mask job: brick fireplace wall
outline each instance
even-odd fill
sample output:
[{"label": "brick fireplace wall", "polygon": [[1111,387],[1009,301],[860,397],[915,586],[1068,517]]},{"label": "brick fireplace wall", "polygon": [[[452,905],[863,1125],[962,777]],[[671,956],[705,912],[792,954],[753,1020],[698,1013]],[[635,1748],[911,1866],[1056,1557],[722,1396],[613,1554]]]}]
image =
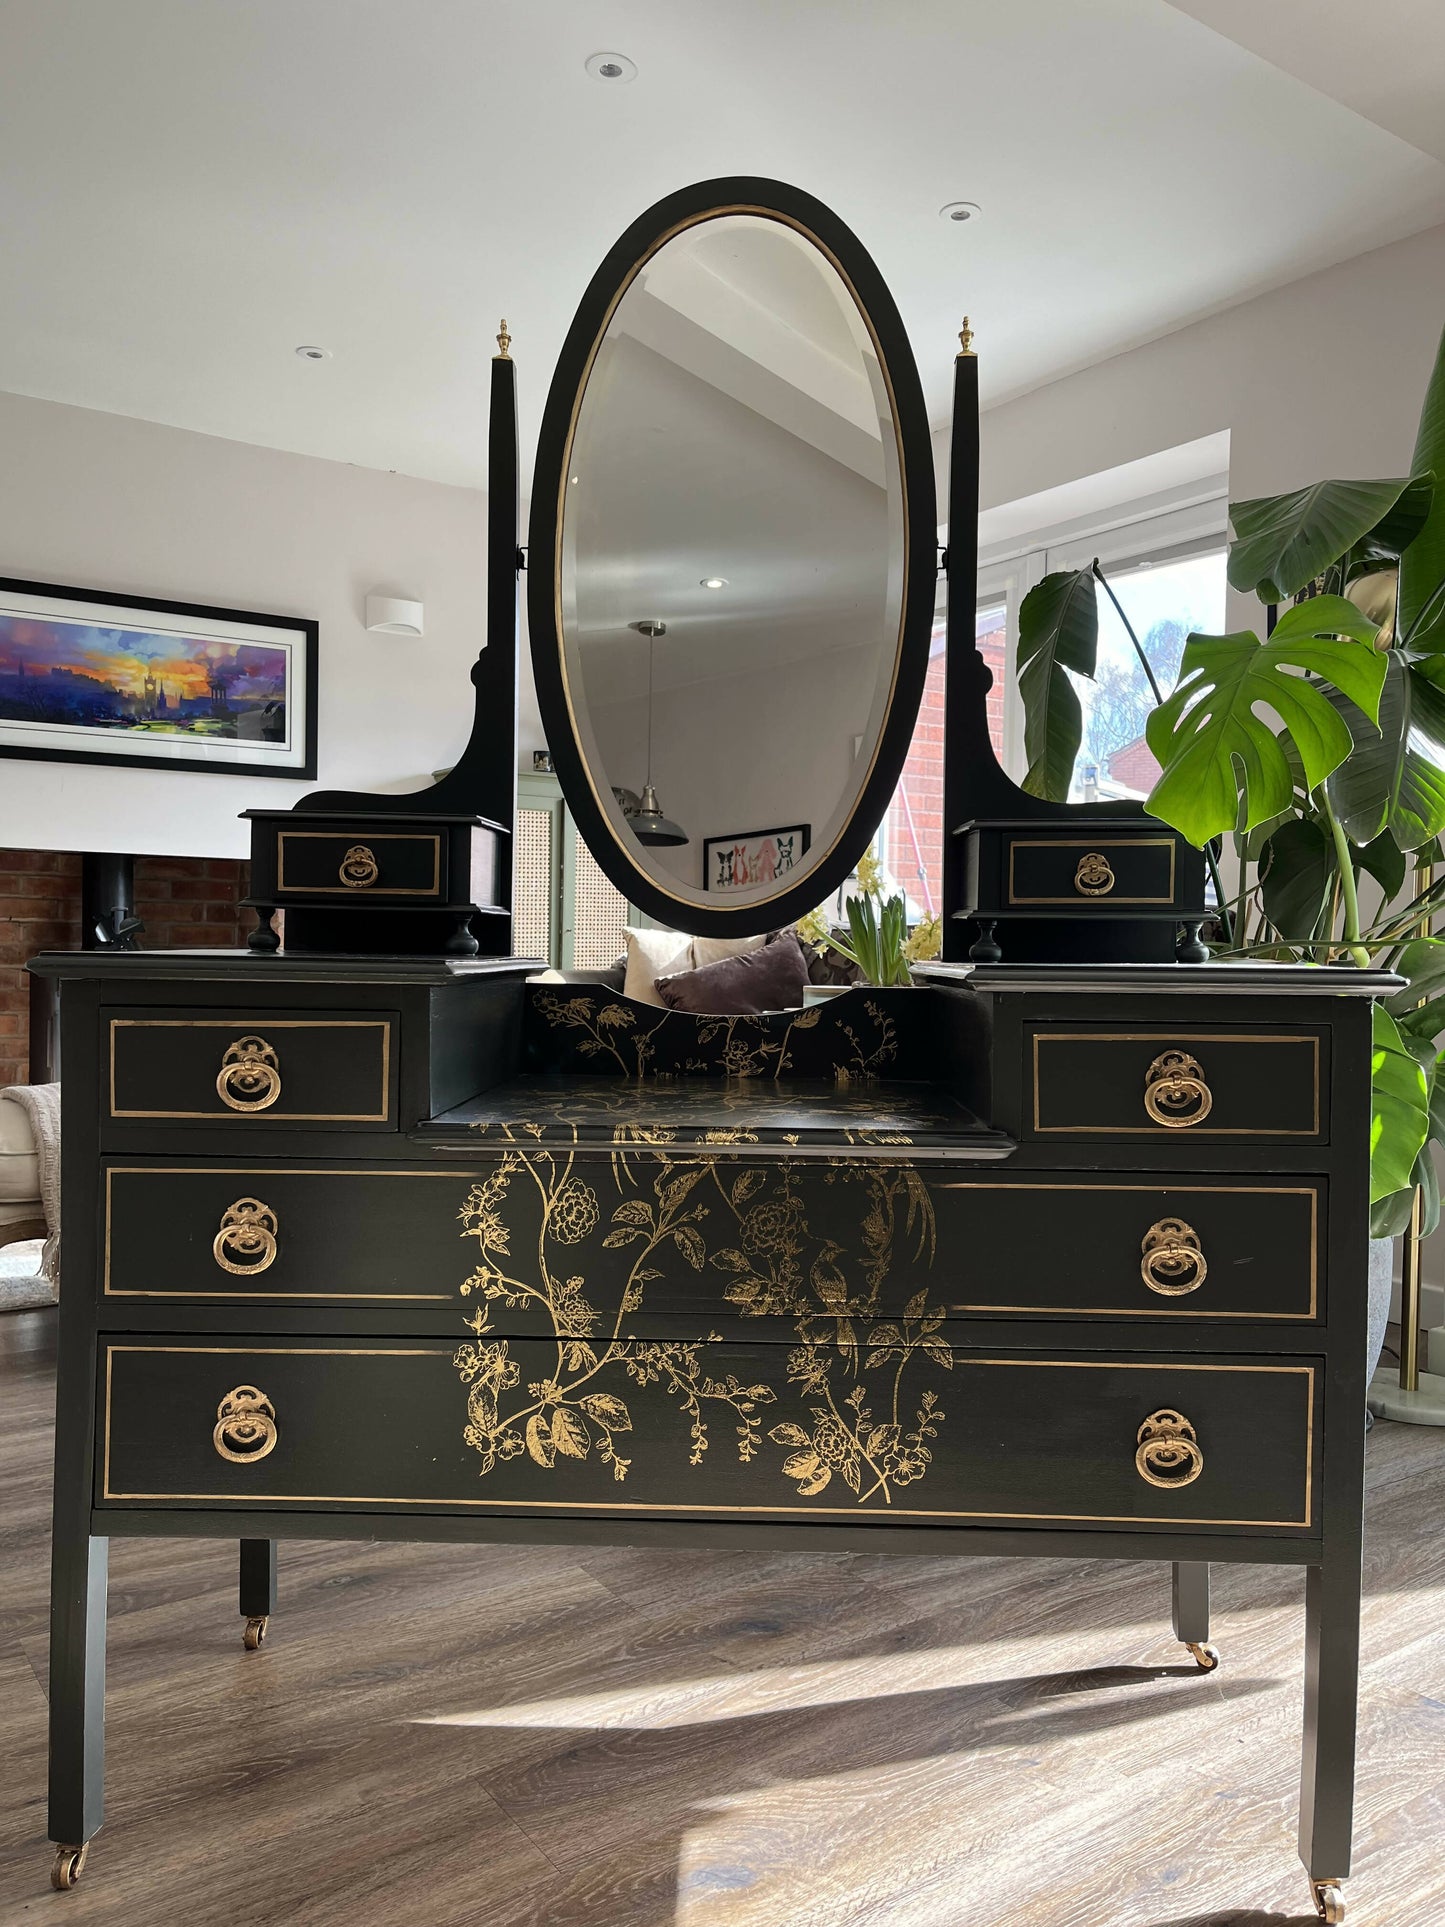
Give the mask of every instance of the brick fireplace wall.
[{"label": "brick fireplace wall", "polygon": [[[23,964],[40,950],[80,947],[80,855],[68,852],[0,849],[0,1085],[28,1081],[29,980]],[[230,947],[242,946],[254,919],[236,906],[246,891],[247,865],[241,860],[151,856],[136,858],[136,911],[146,926],[139,943],[144,948]]]}]

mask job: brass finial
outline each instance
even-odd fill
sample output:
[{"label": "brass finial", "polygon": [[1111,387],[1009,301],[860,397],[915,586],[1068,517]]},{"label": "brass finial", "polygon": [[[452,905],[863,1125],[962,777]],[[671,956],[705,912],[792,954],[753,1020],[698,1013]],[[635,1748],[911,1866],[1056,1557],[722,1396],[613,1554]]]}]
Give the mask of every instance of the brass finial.
[{"label": "brass finial", "polygon": [[496,338],[498,346],[498,359],[509,359],[509,350],[512,338],[509,334],[505,317],[500,322],[500,327]]},{"label": "brass finial", "polygon": [[975,355],[973,344],[973,332],[970,326],[969,317],[965,315],[959,335],[960,346],[959,353],[960,357],[971,357]]}]

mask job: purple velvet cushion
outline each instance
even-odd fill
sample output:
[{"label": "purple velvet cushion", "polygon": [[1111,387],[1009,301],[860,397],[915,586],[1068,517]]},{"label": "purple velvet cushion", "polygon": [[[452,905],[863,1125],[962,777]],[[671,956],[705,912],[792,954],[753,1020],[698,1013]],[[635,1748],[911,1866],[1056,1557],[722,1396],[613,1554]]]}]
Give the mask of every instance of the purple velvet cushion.
[{"label": "purple velvet cushion", "polygon": [[698,1014],[749,1015],[801,1007],[807,974],[804,952],[796,935],[789,930],[757,950],[688,971],[657,978],[656,989],[667,1007]]}]

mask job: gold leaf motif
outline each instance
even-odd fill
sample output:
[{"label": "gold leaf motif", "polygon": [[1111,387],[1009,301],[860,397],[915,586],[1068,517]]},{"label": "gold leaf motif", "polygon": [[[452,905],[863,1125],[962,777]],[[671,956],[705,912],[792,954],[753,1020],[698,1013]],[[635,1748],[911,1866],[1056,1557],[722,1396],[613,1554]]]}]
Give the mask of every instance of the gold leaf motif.
[{"label": "gold leaf motif", "polygon": [[580,1401],[583,1410],[601,1425],[610,1431],[630,1431],[633,1425],[628,1408],[623,1400],[611,1393],[599,1392],[586,1395]]},{"label": "gold leaf motif", "polygon": [[551,1442],[555,1452],[577,1459],[587,1458],[590,1446],[590,1438],[585,1426],[574,1414],[560,1406],[554,1409],[551,1426]]},{"label": "gold leaf motif", "polygon": [[537,1412],[528,1420],[526,1428],[526,1447],[532,1458],[541,1466],[550,1469],[555,1462],[556,1450],[544,1413]]}]

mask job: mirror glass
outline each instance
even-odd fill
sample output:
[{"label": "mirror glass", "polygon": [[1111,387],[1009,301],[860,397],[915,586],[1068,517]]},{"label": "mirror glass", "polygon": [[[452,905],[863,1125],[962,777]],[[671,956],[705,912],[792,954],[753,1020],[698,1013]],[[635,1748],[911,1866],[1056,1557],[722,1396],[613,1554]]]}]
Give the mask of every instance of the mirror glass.
[{"label": "mirror glass", "polygon": [[687,929],[687,906],[755,908],[804,882],[836,849],[878,758],[901,658],[907,579],[907,507],[895,402],[873,329],[838,264],[806,230],[779,215],[724,210],[681,225],[647,256],[609,309],[575,407],[561,480],[556,609],[567,707],[590,789],[620,850],[669,901],[668,919]]}]

